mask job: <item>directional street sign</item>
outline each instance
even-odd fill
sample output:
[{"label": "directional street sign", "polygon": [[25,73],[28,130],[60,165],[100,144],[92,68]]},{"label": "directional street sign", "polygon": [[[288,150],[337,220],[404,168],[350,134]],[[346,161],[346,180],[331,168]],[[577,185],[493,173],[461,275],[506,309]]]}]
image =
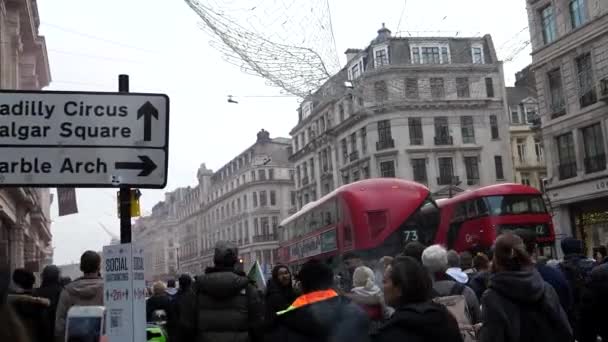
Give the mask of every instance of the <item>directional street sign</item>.
[{"label": "directional street sign", "polygon": [[121,186],[145,188],[162,188],[166,185],[169,131],[169,98],[163,94],[35,91],[0,91],[0,186],[45,186],[116,187]]}]

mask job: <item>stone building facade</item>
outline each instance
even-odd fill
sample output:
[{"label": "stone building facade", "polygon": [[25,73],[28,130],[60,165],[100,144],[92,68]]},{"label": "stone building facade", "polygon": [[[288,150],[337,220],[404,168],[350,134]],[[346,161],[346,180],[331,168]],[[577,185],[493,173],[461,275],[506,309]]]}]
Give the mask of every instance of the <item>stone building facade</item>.
[{"label": "stone building facade", "polygon": [[516,81],[514,87],[507,87],[507,101],[510,126],[511,147],[514,170],[514,178],[515,182],[531,186],[541,190],[545,190],[543,184],[547,177],[547,173],[544,152],[544,147],[540,130],[540,117],[538,114],[538,104],[535,80],[528,67],[520,72],[516,74]]},{"label": "stone building facade", "polygon": [[391,36],[391,32],[383,26],[369,46],[364,49],[350,49],[346,51],[347,65],[300,105],[298,124],[291,130],[293,153],[290,159],[295,165],[297,200],[298,208],[327,194],[339,186],[361,179],[379,177],[398,177],[426,184],[437,197],[448,196],[456,192],[505,181],[513,181],[508,125],[504,103],[505,93],[502,61],[498,60],[490,35],[474,38],[408,37],[404,38]]},{"label": "stone building facade", "polygon": [[[51,196],[48,189],[17,188],[0,188],[0,263],[7,263],[11,268],[26,267],[37,272],[44,264],[49,262],[52,256],[51,237],[51,221],[50,212]],[[37,34],[40,21],[35,0],[0,0],[0,89],[41,89],[50,83],[50,72],[44,36]]]},{"label": "stone building facade", "polygon": [[[198,182],[196,186],[178,189],[166,195],[166,200],[156,205],[151,216],[140,218],[136,225],[135,240],[143,243],[147,254],[147,267],[149,278],[160,278],[165,275],[174,275],[184,272],[199,274],[213,264],[214,244],[220,240],[232,240],[239,246],[243,267],[248,268],[257,260],[267,272],[275,262],[278,245],[277,229],[280,221],[295,211],[294,172],[288,159],[292,144],[288,138],[270,138],[269,133],[263,130],[258,133],[256,142],[225,165],[214,172],[202,164],[197,173]],[[165,231],[165,235],[158,235],[159,230]]]},{"label": "stone building facade", "polygon": [[585,241],[587,252],[592,255],[592,248],[608,244],[608,170],[606,156],[608,144],[608,2],[604,0],[527,0],[527,6],[532,47],[532,70],[535,74],[542,133],[548,170],[546,187],[554,213],[554,220],[559,238],[573,235]]}]

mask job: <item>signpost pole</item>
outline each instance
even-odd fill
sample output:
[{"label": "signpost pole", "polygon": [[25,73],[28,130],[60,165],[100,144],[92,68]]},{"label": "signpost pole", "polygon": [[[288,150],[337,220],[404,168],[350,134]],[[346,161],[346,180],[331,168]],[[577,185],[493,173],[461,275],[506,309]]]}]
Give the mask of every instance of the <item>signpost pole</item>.
[{"label": "signpost pole", "polygon": [[[120,239],[122,244],[131,243],[132,238],[131,225],[131,210],[130,206],[131,202],[130,199],[131,189],[128,187],[120,186],[119,194],[120,210]],[[124,74],[118,75],[118,87],[119,92],[124,93],[129,93],[129,76]]]}]

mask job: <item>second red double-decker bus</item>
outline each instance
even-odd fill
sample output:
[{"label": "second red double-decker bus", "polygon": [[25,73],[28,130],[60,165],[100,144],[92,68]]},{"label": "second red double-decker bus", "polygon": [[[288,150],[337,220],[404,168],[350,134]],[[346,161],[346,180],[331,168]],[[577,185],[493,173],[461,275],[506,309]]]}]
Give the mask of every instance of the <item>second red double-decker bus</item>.
[{"label": "second red double-decker bus", "polygon": [[466,192],[449,199],[437,200],[441,213],[441,223],[437,232],[435,241],[457,251],[474,250],[486,250],[490,248],[499,234],[505,231],[510,231],[518,229],[526,229],[534,231],[537,235],[539,246],[540,255],[555,255],[554,248],[555,235],[551,216],[547,210],[541,192],[534,188],[519,184],[498,184]]},{"label": "second red double-decker bus", "polygon": [[426,187],[418,183],[392,178],[376,178],[361,181],[342,186],[331,193],[316,201],[306,205],[299,211],[281,222],[279,257],[281,261],[295,267],[311,257],[328,259],[348,251],[357,251],[363,258],[370,259],[399,253],[408,241],[418,240],[426,244],[434,240],[434,233],[439,222],[439,212]]}]

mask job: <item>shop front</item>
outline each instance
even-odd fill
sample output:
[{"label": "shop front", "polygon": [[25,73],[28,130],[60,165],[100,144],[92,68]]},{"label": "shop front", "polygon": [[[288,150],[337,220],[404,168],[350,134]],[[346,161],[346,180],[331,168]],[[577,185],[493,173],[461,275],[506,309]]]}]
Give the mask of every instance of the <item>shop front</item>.
[{"label": "shop front", "polygon": [[[608,245],[608,178],[604,177],[599,179],[588,181],[554,189],[548,191],[549,197],[554,214],[553,218],[556,229],[556,242],[559,247],[559,241],[566,237],[572,236],[583,241],[585,253],[588,257],[593,257],[593,250],[599,247]],[[561,248],[558,249],[561,257]]]}]

